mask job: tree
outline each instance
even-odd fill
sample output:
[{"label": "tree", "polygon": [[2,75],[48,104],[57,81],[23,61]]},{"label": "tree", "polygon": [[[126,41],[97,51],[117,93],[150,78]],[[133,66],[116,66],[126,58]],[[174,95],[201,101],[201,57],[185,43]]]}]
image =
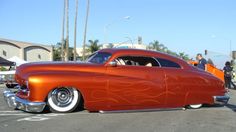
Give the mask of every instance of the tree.
[{"label": "tree", "polygon": [[161,52],[165,52],[165,54],[168,50],[168,48],[163,44],[159,43],[159,41],[155,40],[149,44],[147,48],[147,49]]},{"label": "tree", "polygon": [[109,43],[107,47],[108,48],[113,48],[115,46],[113,45],[115,44]]},{"label": "tree", "polygon": [[78,9],[78,0],[76,0],[76,8],[75,17],[75,21],[74,26],[75,24],[74,29],[74,48],[73,53],[74,57],[73,55],[73,60],[76,61],[77,54],[76,49],[76,35],[77,31],[76,33],[77,27],[77,23]]},{"label": "tree", "polygon": [[53,61],[60,61],[61,59],[61,54],[59,53],[61,53],[58,48],[57,50],[53,45]]},{"label": "tree", "polygon": [[[61,35],[62,39],[61,37],[61,43],[64,43],[65,42],[64,35],[65,19],[65,15],[66,7],[66,0],[64,0],[64,4],[63,13],[62,26],[62,37]],[[64,61],[65,60],[64,47],[65,49],[64,45],[61,45],[61,53],[60,51],[61,55],[61,60]],[[55,60],[54,57],[53,60]]]},{"label": "tree", "polygon": [[65,61],[68,61],[69,55],[69,0],[66,0],[66,39],[65,54]]},{"label": "tree", "polygon": [[85,21],[84,32],[83,45],[83,52],[82,59],[84,62],[85,58],[85,50],[86,44],[85,46],[87,34],[87,28],[88,20],[90,5],[90,0],[87,0],[87,5],[86,16]]},{"label": "tree", "polygon": [[159,41],[155,40],[148,45],[148,49],[157,51],[161,51],[160,45]]},{"label": "tree", "polygon": [[170,50],[167,50],[166,53],[174,56],[178,57],[178,54],[177,53]]},{"label": "tree", "polygon": [[76,55],[74,55],[74,48],[70,47],[69,46],[68,52],[69,50],[68,57],[70,58],[67,58],[71,61],[74,61],[72,60],[76,61],[78,59],[76,58],[74,60],[74,56],[77,57],[78,55],[76,51]]},{"label": "tree", "polygon": [[61,45],[63,44],[60,43],[55,44],[57,45],[53,45],[53,59],[54,61],[58,61],[62,60],[62,59],[61,53],[62,55],[61,51],[64,50],[60,48],[63,47]]},{"label": "tree", "polygon": [[97,51],[101,48],[102,45],[97,44],[99,43],[99,40],[95,39],[97,40],[92,41],[94,40],[91,40],[87,41],[91,44],[87,45],[87,52],[92,53],[96,52]]},{"label": "tree", "polygon": [[0,71],[7,71],[7,69],[5,67],[1,66],[0,69]]},{"label": "tree", "polygon": [[[53,60],[56,61],[62,61],[60,60],[64,61],[62,60],[61,51],[61,46],[62,48],[61,44],[62,46],[61,42],[59,42],[55,45],[53,45]],[[68,60],[71,60],[71,62],[74,58],[74,54],[73,50],[75,50],[71,47],[69,47],[68,51],[69,49],[68,56]],[[63,45],[65,46],[65,42]],[[78,56],[78,54],[75,55]]]},{"label": "tree", "polygon": [[175,52],[170,50],[163,44],[159,43],[159,41],[155,40],[153,42],[149,43],[149,46],[148,44],[147,49],[161,52],[169,54],[174,56],[179,57],[185,60],[189,60],[189,56],[183,52],[181,52],[178,54]]},{"label": "tree", "polygon": [[178,55],[179,57],[185,60],[189,60],[189,56],[183,52],[180,52]]}]

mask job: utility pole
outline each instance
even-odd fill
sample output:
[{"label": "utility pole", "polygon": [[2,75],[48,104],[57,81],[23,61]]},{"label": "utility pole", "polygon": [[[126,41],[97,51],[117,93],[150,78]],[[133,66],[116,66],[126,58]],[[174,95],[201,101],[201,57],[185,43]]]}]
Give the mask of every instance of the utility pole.
[{"label": "utility pole", "polygon": [[64,61],[64,42],[65,44],[64,37],[64,30],[65,16],[65,10],[66,4],[66,0],[64,0],[64,4],[63,13],[62,28],[62,32],[61,43],[61,60]]},{"label": "utility pole", "polygon": [[84,29],[84,34],[83,47],[83,55],[82,58],[84,62],[85,59],[85,47],[86,41],[87,27],[88,20],[89,12],[90,0],[87,0],[87,5],[86,18]]},{"label": "utility pole", "polygon": [[69,43],[69,0],[66,0],[66,44],[65,57],[65,61],[68,61],[68,57]]},{"label": "utility pole", "polygon": [[73,55],[74,61],[76,61],[76,54],[77,56],[76,47],[76,34],[77,26],[77,22],[78,8],[78,0],[76,0],[76,8],[75,17],[75,21],[74,26],[75,24],[74,29],[74,57]]}]

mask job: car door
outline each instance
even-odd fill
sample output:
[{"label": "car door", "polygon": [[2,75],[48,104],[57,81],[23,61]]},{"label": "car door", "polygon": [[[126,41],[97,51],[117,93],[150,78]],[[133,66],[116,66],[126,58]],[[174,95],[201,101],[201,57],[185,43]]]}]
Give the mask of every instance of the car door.
[{"label": "car door", "polygon": [[160,58],[156,58],[160,64],[164,71],[166,75],[166,91],[167,89],[166,96],[166,105],[170,107],[181,107],[184,105],[185,101],[186,91],[185,87],[183,87],[183,81],[184,81],[183,77],[184,75],[183,70],[180,65],[176,62],[166,59]]},{"label": "car door", "polygon": [[[136,61],[140,60],[144,61],[149,60],[155,61],[156,60],[150,57],[146,57],[128,56],[134,58],[135,61],[131,60],[133,65],[128,64],[128,60],[125,64],[118,65],[114,67],[108,67],[106,72],[108,76],[108,106],[112,109],[118,109],[122,110],[129,109],[142,109],[157,108],[165,106],[165,84],[164,73],[162,69],[156,66],[148,67],[150,66],[145,66],[139,62]],[[151,63],[157,63],[156,61]]]}]

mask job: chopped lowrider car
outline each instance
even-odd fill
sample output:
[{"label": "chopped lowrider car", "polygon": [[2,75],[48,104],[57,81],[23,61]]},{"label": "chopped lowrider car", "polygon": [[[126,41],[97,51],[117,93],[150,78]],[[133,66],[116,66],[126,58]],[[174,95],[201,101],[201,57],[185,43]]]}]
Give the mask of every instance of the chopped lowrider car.
[{"label": "chopped lowrider car", "polygon": [[68,62],[51,62],[29,63],[19,66],[16,71],[15,79],[18,84],[18,91],[15,93],[10,90],[4,90],[4,96],[9,106],[22,110],[30,112],[42,112],[47,107],[53,112],[71,112],[79,108],[83,108],[93,112],[98,111],[102,112],[121,111],[151,110],[159,109],[188,107],[193,108],[200,108],[203,104],[207,104],[211,105],[216,103],[225,104],[228,102],[229,98],[225,89],[224,84],[221,80],[209,73],[191,66],[183,60],[163,53],[152,51],[132,49],[103,49],[91,55],[88,59],[86,63]]}]

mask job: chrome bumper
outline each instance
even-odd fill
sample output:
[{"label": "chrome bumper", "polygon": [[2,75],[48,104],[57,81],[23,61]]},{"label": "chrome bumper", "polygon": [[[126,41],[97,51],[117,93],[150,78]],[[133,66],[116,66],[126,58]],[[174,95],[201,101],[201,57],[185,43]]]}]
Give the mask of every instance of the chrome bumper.
[{"label": "chrome bumper", "polygon": [[226,95],[222,96],[213,96],[214,100],[215,105],[216,104],[220,104],[223,105],[227,104],[230,98],[229,95]]},{"label": "chrome bumper", "polygon": [[18,109],[29,112],[42,112],[44,109],[46,105],[46,103],[44,102],[31,102],[27,100],[23,99],[20,98],[15,95],[15,93],[8,89],[7,89],[3,92],[4,98],[9,107]]}]

